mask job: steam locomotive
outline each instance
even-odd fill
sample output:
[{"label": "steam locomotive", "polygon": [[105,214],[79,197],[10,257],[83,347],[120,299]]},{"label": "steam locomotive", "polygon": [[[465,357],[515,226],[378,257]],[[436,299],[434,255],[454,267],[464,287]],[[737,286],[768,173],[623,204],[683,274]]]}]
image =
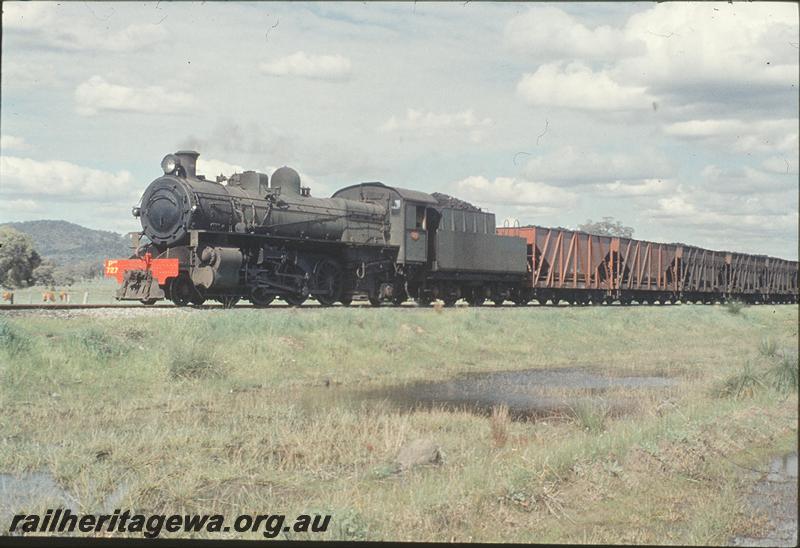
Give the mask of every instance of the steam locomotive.
[{"label": "steam locomotive", "polygon": [[488,299],[499,305],[508,299],[521,306],[536,298],[540,303],[566,301],[578,304],[606,302],[674,302],[679,299],[706,302],[735,298],[757,302],[797,302],[798,282],[797,263],[767,257],[709,251],[678,244],[663,244],[538,227],[496,227],[495,215],[451,197],[367,182],[341,188],[329,198],[314,198],[296,171],[284,165],[270,176],[250,170],[211,180],[197,173],[197,151],[181,151],[165,156],[161,163],[163,174],[149,185],[132,214],[140,219],[142,231],[134,234],[132,258],[106,260],[105,272],[120,282],[116,298],[152,304],[166,298],[179,306],[198,305],[211,298],[230,308],[243,298],[260,308],[279,298],[296,307],[311,297],[323,305],[350,304],[354,298],[366,298],[373,305],[389,302],[398,305],[410,298],[423,306],[439,298],[449,307],[462,298],[478,306]]}]

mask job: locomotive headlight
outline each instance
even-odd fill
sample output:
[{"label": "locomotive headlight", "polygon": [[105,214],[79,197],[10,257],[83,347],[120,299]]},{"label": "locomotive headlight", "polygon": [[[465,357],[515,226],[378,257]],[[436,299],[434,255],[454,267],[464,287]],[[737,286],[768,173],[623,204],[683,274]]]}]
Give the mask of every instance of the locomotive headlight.
[{"label": "locomotive headlight", "polygon": [[179,164],[179,161],[177,157],[172,154],[168,154],[162,159],[161,166],[165,174],[168,175],[174,173]]}]

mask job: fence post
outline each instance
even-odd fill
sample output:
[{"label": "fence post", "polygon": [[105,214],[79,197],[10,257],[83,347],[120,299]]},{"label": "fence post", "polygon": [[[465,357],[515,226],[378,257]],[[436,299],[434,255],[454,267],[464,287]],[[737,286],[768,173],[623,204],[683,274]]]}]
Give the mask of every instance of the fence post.
[{"label": "fence post", "polygon": [[83,300],[83,304],[86,305],[88,303],[88,299],[89,293],[87,290],[86,292],[84,292]]}]

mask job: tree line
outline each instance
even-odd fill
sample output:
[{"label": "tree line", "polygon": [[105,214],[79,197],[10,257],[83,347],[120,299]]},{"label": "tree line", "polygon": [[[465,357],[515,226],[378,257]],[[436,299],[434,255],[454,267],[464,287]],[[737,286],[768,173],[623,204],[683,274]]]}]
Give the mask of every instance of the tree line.
[{"label": "tree line", "polygon": [[9,227],[0,227],[0,287],[12,289],[28,287],[33,285],[50,286],[69,286],[79,280],[93,278],[102,275],[102,265],[90,261],[80,262],[68,265],[58,265],[53,261],[42,257],[36,249],[32,238],[28,235]]}]

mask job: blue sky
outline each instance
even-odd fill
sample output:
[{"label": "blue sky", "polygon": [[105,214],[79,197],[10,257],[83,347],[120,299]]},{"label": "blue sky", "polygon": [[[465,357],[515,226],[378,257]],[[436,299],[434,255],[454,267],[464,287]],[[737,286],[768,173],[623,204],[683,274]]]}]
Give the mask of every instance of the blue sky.
[{"label": "blue sky", "polygon": [[613,216],[636,228],[636,237],[796,258],[798,242],[798,10],[788,3],[572,3],[309,3],[3,3],[0,221],[57,218],[122,232],[139,228],[129,210],[158,171],[162,155],[188,146],[201,152],[201,168],[212,175],[245,168],[269,171],[285,163],[298,169],[317,196],[364,179],[453,194],[520,222],[573,227],[587,219]]}]

